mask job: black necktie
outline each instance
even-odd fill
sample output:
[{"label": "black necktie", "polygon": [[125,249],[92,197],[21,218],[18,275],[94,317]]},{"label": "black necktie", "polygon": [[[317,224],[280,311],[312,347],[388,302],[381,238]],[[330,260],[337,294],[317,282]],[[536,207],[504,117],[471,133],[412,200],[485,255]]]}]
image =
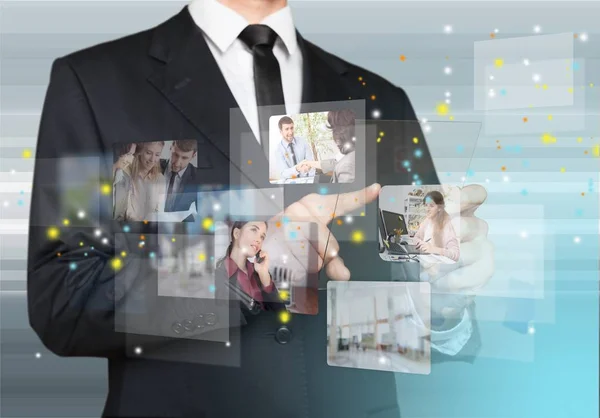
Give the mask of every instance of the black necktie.
[{"label": "black necktie", "polygon": [[260,107],[263,106],[285,105],[279,64],[273,52],[273,47],[278,36],[269,26],[258,24],[253,24],[246,27],[239,36],[239,39],[245,43],[251,50],[253,55],[253,65],[255,89],[258,111],[260,136],[262,146],[268,158],[268,119],[274,109],[265,109]]},{"label": "black necktie", "polygon": [[294,150],[293,144],[291,143],[290,142],[289,146],[291,153],[294,165],[297,165],[297,159]]},{"label": "black necktie", "polygon": [[171,171],[171,176],[168,187],[166,202],[166,206],[165,211],[170,212],[168,211],[172,211],[173,201],[173,192],[174,182],[177,175],[176,173],[172,172]]}]

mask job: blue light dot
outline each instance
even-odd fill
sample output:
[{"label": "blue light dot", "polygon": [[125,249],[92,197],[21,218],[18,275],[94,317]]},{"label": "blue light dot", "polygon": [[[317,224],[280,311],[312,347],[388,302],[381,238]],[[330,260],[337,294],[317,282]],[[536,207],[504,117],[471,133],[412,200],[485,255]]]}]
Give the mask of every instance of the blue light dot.
[{"label": "blue light dot", "polygon": [[523,196],[527,196],[528,195],[528,191],[525,189],[524,188],[521,192],[521,193]]},{"label": "blue light dot", "polygon": [[573,69],[574,71],[578,71],[580,67],[580,66],[578,62],[574,62],[573,65]]},{"label": "blue light dot", "polygon": [[447,171],[446,176],[450,177],[452,175],[450,174],[452,173],[448,172]]},{"label": "blue light dot", "polygon": [[473,177],[474,175],[474,171],[472,169],[468,169],[470,170],[467,170],[466,175],[468,177]]},{"label": "blue light dot", "polygon": [[403,163],[403,167],[407,168],[410,167],[410,161],[406,160],[404,160]]},{"label": "blue light dot", "polygon": [[390,202],[394,203],[396,201],[395,196],[394,198],[393,196],[389,198]]},{"label": "blue light dot", "polygon": [[415,183],[415,185],[419,186],[423,183],[422,182],[421,180],[417,180]]},{"label": "blue light dot", "polygon": [[94,250],[94,246],[91,246],[91,250]]},{"label": "blue light dot", "polygon": [[529,161],[527,160],[523,160],[522,164],[524,168],[525,167],[529,167]]},{"label": "blue light dot", "polygon": [[296,231],[292,231],[289,233],[290,239],[296,239],[297,235]]},{"label": "blue light dot", "polygon": [[21,189],[20,194],[23,195],[24,193],[23,189],[22,191]]},{"label": "blue light dot", "polygon": [[130,228],[127,224],[125,227],[124,225],[123,231],[127,233],[130,232]]},{"label": "blue light dot", "polygon": [[214,293],[215,291],[215,285],[210,285],[209,288],[209,292]]},{"label": "blue light dot", "polygon": [[506,95],[506,91],[505,89],[501,89],[500,92],[500,94],[504,96]]},{"label": "blue light dot", "polygon": [[84,256],[86,256],[87,258],[88,254],[87,251],[86,253],[85,251]]},{"label": "blue light dot", "polygon": [[285,224],[289,223],[289,218],[286,216],[285,216],[282,218],[282,222]]},{"label": "blue light dot", "polygon": [[462,153],[464,150],[464,146],[462,145],[458,145],[456,149],[457,154],[458,153]]},{"label": "blue light dot", "polygon": [[413,176],[413,180],[417,180],[419,177],[419,175],[415,173]]},{"label": "blue light dot", "polygon": [[328,190],[327,187],[322,187],[319,189],[319,193],[322,195],[323,195],[327,194]]},{"label": "blue light dot", "polygon": [[423,154],[422,150],[420,149],[416,149],[418,150],[415,150],[414,154],[416,158],[421,158]]},{"label": "blue light dot", "polygon": [[150,258],[155,258],[155,252],[150,252],[149,255]]},{"label": "blue light dot", "polygon": [[19,205],[17,206],[22,206],[23,205],[23,201],[22,200],[18,200],[17,204]]},{"label": "blue light dot", "polygon": [[583,209],[576,209],[575,214],[578,217],[584,216],[583,215],[584,212]]},{"label": "blue light dot", "polygon": [[520,145],[515,145],[514,148],[514,152],[516,153],[520,153],[522,149]]},{"label": "blue light dot", "polygon": [[77,266],[76,263],[72,262],[69,266],[71,270],[76,270]]}]

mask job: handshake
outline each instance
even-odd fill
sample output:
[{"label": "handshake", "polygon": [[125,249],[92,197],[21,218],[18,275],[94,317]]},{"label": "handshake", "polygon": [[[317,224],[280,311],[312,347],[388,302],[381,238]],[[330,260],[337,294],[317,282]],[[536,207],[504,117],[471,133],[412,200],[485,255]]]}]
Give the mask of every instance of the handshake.
[{"label": "handshake", "polygon": [[294,167],[299,173],[304,174],[308,173],[311,169],[316,168],[318,168],[318,162],[306,160],[304,160],[299,163],[294,166]]}]

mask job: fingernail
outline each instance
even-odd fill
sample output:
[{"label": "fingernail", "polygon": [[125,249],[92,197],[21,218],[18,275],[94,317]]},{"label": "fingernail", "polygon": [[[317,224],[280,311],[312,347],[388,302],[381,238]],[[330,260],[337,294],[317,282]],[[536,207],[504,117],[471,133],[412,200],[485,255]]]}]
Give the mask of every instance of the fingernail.
[{"label": "fingernail", "polygon": [[372,191],[377,191],[382,187],[377,183],[374,184],[370,186],[370,187]]}]

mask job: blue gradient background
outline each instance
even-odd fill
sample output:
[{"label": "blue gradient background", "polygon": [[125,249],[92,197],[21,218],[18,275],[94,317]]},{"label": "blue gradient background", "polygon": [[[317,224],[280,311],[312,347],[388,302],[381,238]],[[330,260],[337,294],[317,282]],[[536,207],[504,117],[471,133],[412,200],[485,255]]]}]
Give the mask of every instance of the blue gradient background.
[{"label": "blue gradient background", "polygon": [[[598,159],[583,153],[599,142],[599,61],[598,2],[510,1],[501,2],[309,1],[291,1],[297,27],[305,37],[327,50],[378,73],[406,89],[420,117],[445,121],[433,111],[447,89],[452,92],[452,113],[457,121],[484,122],[484,113],[473,110],[473,42],[490,39],[489,34],[498,27],[498,39],[567,32],[587,32],[589,39],[586,43],[575,41],[575,59],[585,63],[585,84],[575,88],[585,90],[584,128],[573,132],[568,125],[553,126],[559,141],[551,147],[542,147],[539,135],[511,134],[510,124],[503,135],[487,136],[483,128],[466,183],[480,183],[493,190],[486,204],[543,205],[545,229],[544,298],[535,300],[535,335],[520,334],[503,325],[504,317],[481,320],[482,352],[473,364],[453,363],[433,364],[431,376],[397,375],[399,403],[403,417],[598,417]],[[92,417],[100,414],[106,394],[106,361],[95,359],[61,359],[46,351],[28,325],[25,288],[26,234],[29,200],[26,184],[31,182],[33,161],[20,158],[24,147],[34,151],[40,114],[52,59],[81,48],[151,27],[179,11],[184,1],[0,1],[0,201],[10,205],[0,205],[0,417]],[[478,297],[477,308],[487,318],[509,302],[507,298]],[[519,153],[496,152],[496,141],[523,148]],[[510,166],[510,181],[504,185],[500,165]],[[443,26],[451,24],[455,33],[444,35]],[[441,69],[450,64],[454,73],[448,77]],[[518,320],[526,327],[529,319],[525,313]],[[542,34],[533,34],[534,24],[542,26]],[[588,191],[588,178],[594,178],[593,192]],[[526,197],[517,192],[523,188],[532,189]],[[398,59],[400,53],[408,57],[404,63]],[[523,109],[512,112],[520,119]],[[582,238],[578,245],[572,240],[575,236]],[[525,168],[522,159],[531,162]]]}]

